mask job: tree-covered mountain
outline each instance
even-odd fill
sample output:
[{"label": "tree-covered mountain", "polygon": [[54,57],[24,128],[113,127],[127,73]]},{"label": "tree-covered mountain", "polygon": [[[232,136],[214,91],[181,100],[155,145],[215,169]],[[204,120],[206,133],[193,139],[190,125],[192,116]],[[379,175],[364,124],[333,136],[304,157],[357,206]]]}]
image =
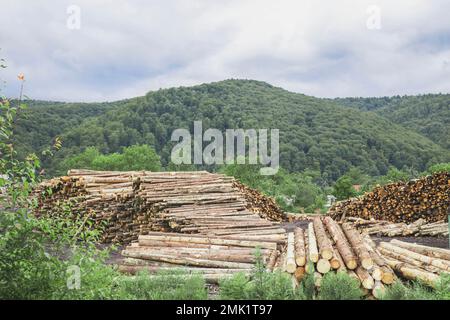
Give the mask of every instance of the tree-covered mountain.
[{"label": "tree-covered mountain", "polygon": [[344,105],[366,111],[372,111],[396,123],[413,130],[429,138],[434,142],[442,146],[447,149],[450,149],[450,94],[426,94],[428,95],[410,96],[402,96],[374,98],[338,98],[333,100]]},{"label": "tree-covered mountain", "polygon": [[174,144],[170,139],[173,130],[180,128],[192,129],[194,120],[201,120],[204,128],[216,128],[223,131],[229,128],[257,128],[280,129],[280,162],[282,167],[292,172],[311,170],[320,171],[324,180],[335,180],[354,166],[373,176],[385,174],[390,166],[414,168],[423,172],[430,164],[450,161],[450,152],[422,135],[375,113],[344,106],[345,100],[332,101],[290,92],[259,81],[247,80],[227,80],[219,82],[189,87],[172,88],[149,92],[146,96],[112,103],[90,104],[32,103],[17,123],[16,133],[24,151],[35,150],[48,146],[56,135],[62,136],[63,147],[52,160],[45,163],[50,173],[61,173],[64,169],[61,165],[63,159],[79,153],[89,146],[95,146],[102,153],[120,152],[123,147],[138,144],[147,144],[153,146],[161,157],[162,166],[168,166],[171,149]]}]

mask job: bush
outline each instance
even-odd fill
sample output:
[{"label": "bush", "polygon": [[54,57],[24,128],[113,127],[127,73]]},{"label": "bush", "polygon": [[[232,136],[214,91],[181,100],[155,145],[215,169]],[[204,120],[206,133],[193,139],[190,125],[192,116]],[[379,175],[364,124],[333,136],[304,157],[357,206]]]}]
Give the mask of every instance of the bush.
[{"label": "bush", "polygon": [[331,272],[324,275],[317,298],[321,300],[358,300],[362,298],[363,294],[360,288],[360,285],[357,280],[350,277],[347,273],[341,272]]},{"label": "bush", "polygon": [[117,295],[124,299],[153,300],[203,300],[207,299],[207,291],[205,286],[205,282],[202,275],[196,274],[190,275],[186,274],[181,270],[160,272],[153,276],[145,272],[140,273],[134,277],[123,276],[117,280],[119,287]]},{"label": "bush", "polygon": [[410,283],[404,283],[397,281],[390,286],[387,286],[386,290],[382,298],[384,300],[431,300],[435,299],[435,295],[433,294],[432,290],[419,282],[413,281]]},{"label": "bush", "polygon": [[291,276],[285,273],[279,272],[267,272],[263,263],[262,258],[258,251],[256,254],[256,264],[252,273],[249,277],[242,273],[236,274],[228,278],[222,279],[219,283],[221,299],[229,299],[238,300],[242,299],[261,300],[285,300],[300,299],[301,297],[298,290],[293,289]]}]

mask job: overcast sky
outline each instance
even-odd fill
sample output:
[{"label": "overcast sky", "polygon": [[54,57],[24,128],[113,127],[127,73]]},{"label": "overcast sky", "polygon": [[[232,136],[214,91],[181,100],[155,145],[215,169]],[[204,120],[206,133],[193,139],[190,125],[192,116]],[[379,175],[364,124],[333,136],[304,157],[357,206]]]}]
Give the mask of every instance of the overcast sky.
[{"label": "overcast sky", "polygon": [[[0,70],[1,94],[11,97],[18,95],[19,89],[17,74],[23,72],[26,78],[25,94],[34,99],[73,101],[109,101],[141,95],[160,88],[192,85],[232,78],[240,78],[262,80],[289,90],[322,97],[375,96],[449,92],[450,84],[450,1],[446,0],[300,1],[191,0],[167,1],[73,0],[69,1],[19,0],[0,0],[0,57],[6,60],[8,68]],[[80,11],[78,28],[77,6]],[[77,5],[74,12],[69,5]]]}]

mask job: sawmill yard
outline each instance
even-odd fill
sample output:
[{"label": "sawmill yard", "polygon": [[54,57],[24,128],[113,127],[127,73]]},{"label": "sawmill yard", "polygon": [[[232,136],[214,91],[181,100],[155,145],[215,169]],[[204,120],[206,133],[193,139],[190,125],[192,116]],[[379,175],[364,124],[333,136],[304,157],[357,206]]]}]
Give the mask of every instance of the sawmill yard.
[{"label": "sawmill yard", "polygon": [[[417,288],[431,295],[436,290],[448,298],[448,276],[450,269],[450,251],[448,247],[448,225],[446,221],[450,197],[450,173],[442,172],[411,181],[378,187],[363,196],[336,203],[327,214],[286,214],[279,208],[274,200],[224,175],[204,171],[190,172],[174,172],[69,170],[68,175],[45,181],[34,190],[33,195],[37,200],[35,216],[52,218],[69,215],[70,219],[80,221],[78,235],[94,231],[98,233],[98,245],[104,248],[113,245],[118,247],[105,262],[123,275],[126,283],[142,281],[142,277],[163,283],[172,277],[197,277],[203,281],[208,289],[210,298],[264,298],[251,293],[257,277],[264,275],[268,287],[274,277],[280,277],[284,285],[269,298],[288,298],[369,299],[400,298],[394,293],[407,288]],[[338,290],[351,292],[348,296]],[[410,295],[411,299],[421,297]]]}]

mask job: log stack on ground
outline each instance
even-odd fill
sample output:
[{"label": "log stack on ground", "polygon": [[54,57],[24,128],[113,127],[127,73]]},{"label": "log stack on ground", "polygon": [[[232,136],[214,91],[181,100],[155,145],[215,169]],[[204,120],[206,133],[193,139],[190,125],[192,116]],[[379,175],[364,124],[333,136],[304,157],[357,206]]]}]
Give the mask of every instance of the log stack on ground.
[{"label": "log stack on ground", "polygon": [[381,242],[378,247],[377,250],[382,256],[388,265],[401,277],[412,280],[419,280],[432,287],[436,286],[440,274],[445,273],[450,273],[450,250],[409,243],[394,239],[389,242]]},{"label": "log stack on ground", "polygon": [[276,222],[268,220],[283,220],[283,214],[273,201],[258,192],[238,184],[233,178],[204,171],[194,172],[159,172],[137,171],[126,172],[79,170],[70,170],[67,176],[62,177],[43,182],[35,191],[39,199],[36,215],[47,215],[65,214],[64,209],[69,204],[74,217],[94,221],[94,227],[103,227],[102,242],[129,243],[144,234],[155,231],[168,232],[196,233],[233,239],[244,237],[257,239],[261,235],[272,241],[284,242],[286,237],[285,231]]},{"label": "log stack on ground", "polygon": [[405,223],[410,224],[422,218],[427,224],[447,220],[447,211],[450,204],[450,172],[441,172],[418,179],[407,182],[399,182],[377,187],[372,191],[360,197],[339,202],[332,207],[329,212],[330,216],[337,220],[342,220],[348,217],[357,217],[365,219],[385,220],[395,223]]},{"label": "log stack on ground", "polygon": [[291,242],[294,238],[294,244],[288,244],[275,263],[284,267],[289,257],[295,256],[296,270],[292,267],[280,269],[291,273],[297,284],[307,274],[314,275],[316,286],[320,286],[323,276],[330,272],[344,272],[358,280],[364,292],[379,298],[385,290],[385,286],[393,283],[395,279],[394,271],[377,251],[370,237],[366,238],[355,229],[352,224],[340,225],[330,217],[315,217],[305,230],[297,227],[289,238]]},{"label": "log stack on ground", "polygon": [[263,262],[267,265],[272,264],[272,269],[277,255],[277,243],[273,241],[266,241],[263,236],[259,239],[252,238],[231,239],[220,236],[211,236],[198,234],[151,232],[146,235],[140,235],[137,242],[133,242],[122,251],[123,259],[118,267],[121,272],[132,274],[145,270],[152,274],[162,270],[179,269],[193,273],[202,274],[207,282],[216,282],[220,279],[236,272],[250,273],[255,263],[255,254],[258,250],[261,255]]},{"label": "log stack on ground", "polygon": [[434,237],[448,237],[449,234],[448,223],[444,221],[440,221],[431,223],[426,223],[426,221],[421,218],[410,224],[402,223],[392,223],[388,221],[367,220],[360,218],[349,217],[345,219],[345,222],[351,223],[360,231],[365,234],[381,236],[387,237],[408,236],[423,237],[421,236]]}]

